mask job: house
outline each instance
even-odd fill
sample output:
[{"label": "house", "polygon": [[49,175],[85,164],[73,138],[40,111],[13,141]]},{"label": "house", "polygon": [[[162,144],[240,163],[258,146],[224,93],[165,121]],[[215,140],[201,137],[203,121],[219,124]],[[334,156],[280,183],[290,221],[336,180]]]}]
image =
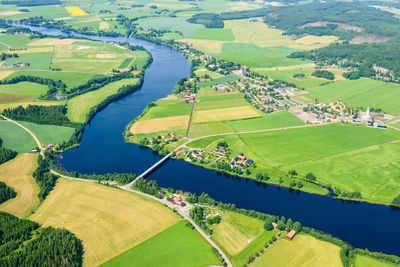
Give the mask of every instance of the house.
[{"label": "house", "polygon": [[245,164],[245,165],[250,166],[254,163],[254,161],[250,159],[246,161]]},{"label": "house", "polygon": [[327,118],[331,119],[335,119],[338,117],[336,115],[327,113],[325,114]]},{"label": "house", "polygon": [[273,222],[272,225],[275,230],[277,227],[277,223]]},{"label": "house", "polygon": [[242,161],[246,160],[246,158],[243,153],[240,153],[237,157],[238,159]]},{"label": "house", "polygon": [[288,240],[290,240],[295,236],[296,232],[295,230],[291,230],[287,235],[285,238]]},{"label": "house", "polygon": [[246,75],[250,73],[250,69],[248,67],[244,66],[242,66],[239,71],[241,73],[239,74]]}]

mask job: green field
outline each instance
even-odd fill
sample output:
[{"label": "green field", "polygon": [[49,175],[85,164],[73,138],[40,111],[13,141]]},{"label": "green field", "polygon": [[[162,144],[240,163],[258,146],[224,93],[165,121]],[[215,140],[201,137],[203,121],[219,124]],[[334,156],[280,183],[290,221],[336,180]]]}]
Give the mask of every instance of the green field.
[{"label": "green field", "polygon": [[397,266],[397,265],[380,261],[374,258],[368,256],[362,255],[356,255],[355,263],[355,267],[373,267],[377,266],[382,267],[390,267]]},{"label": "green field", "polygon": [[400,114],[400,105],[398,104],[400,101],[400,86],[396,84],[379,81],[366,78],[362,78],[357,80],[350,80],[341,82],[333,83],[329,85],[311,89],[309,91],[311,96],[322,102],[331,102],[339,100],[355,107],[369,107],[380,108],[385,111],[396,114]]},{"label": "green field", "polygon": [[231,29],[214,29],[204,28],[206,29],[201,29],[197,30],[196,34],[190,36],[190,38],[195,39],[204,39],[208,40],[225,41],[234,41],[235,37],[233,34]]},{"label": "green field", "polygon": [[75,72],[66,72],[44,71],[25,71],[21,70],[19,71],[14,73],[7,77],[7,79],[9,79],[17,77],[22,75],[39,77],[52,79],[56,81],[60,80],[67,85],[67,88],[72,88],[80,85],[85,83],[89,80],[96,77],[101,77],[104,75],[98,74],[85,73]]},{"label": "green field", "polygon": [[37,146],[31,136],[23,129],[13,123],[4,121],[0,121],[0,137],[3,141],[3,146],[7,148],[11,149],[19,153],[29,152]]},{"label": "green field", "polygon": [[337,267],[342,266],[340,258],[340,247],[334,245],[330,243],[318,240],[313,237],[306,235],[298,235],[290,241],[282,238],[265,251],[263,255],[256,259],[252,266],[256,267],[261,266],[265,266],[272,262],[274,263],[274,266],[328,266]]},{"label": "green field", "polygon": [[145,120],[174,116],[189,115],[191,110],[191,105],[186,103],[184,103],[180,100],[176,98],[171,97],[167,97],[169,98],[161,99],[155,102],[156,106],[154,106],[140,119]]},{"label": "green field", "polygon": [[[31,136],[23,129],[13,123],[4,121],[0,121],[0,137],[4,141],[3,145],[8,148],[12,149],[20,153],[27,152],[31,150],[37,146]],[[42,144],[59,144],[64,141],[68,141],[72,135],[75,129],[67,127],[50,125],[40,125],[32,123],[26,122],[19,122],[23,125],[29,129],[38,137]]]},{"label": "green field", "polygon": [[191,147],[204,147],[216,140],[225,139],[235,153],[244,152],[247,156],[255,161],[259,170],[277,168],[286,171],[296,169],[298,173],[305,175],[309,172],[314,173],[319,181],[334,185],[345,191],[360,191],[365,199],[376,201],[391,202],[393,198],[399,194],[398,169],[400,165],[400,132],[393,130],[386,130],[372,129],[361,126],[338,124],[330,125],[250,134],[244,134],[239,136],[220,136],[199,140],[190,144]]},{"label": "green field", "polygon": [[113,95],[117,93],[120,88],[125,85],[129,85],[134,84],[139,82],[139,80],[135,78],[131,79],[126,79],[114,82],[111,83],[105,86],[100,89],[93,91],[74,97],[70,100],[69,100],[67,105],[68,107],[67,117],[72,121],[79,122],[86,122],[89,113],[91,109],[99,104],[103,101],[108,97]]},{"label": "green field", "polygon": [[45,95],[48,90],[48,86],[29,82],[21,82],[16,84],[8,84],[0,85],[0,103],[15,102],[23,100],[31,100],[35,99],[41,95]]},{"label": "green field", "polygon": [[162,30],[177,31],[182,33],[184,37],[190,36],[196,33],[198,29],[201,29],[205,27],[203,25],[195,24],[190,23],[186,21],[188,17],[177,17],[175,18],[156,18],[143,20],[139,20],[139,25],[143,27],[156,29],[158,30]]},{"label": "green field", "polygon": [[209,245],[199,233],[187,226],[185,221],[181,221],[148,240],[101,265],[104,266],[170,266],[203,266],[218,265],[219,261]]},{"label": "green field", "polygon": [[20,56],[19,57],[15,58],[9,58],[5,60],[3,64],[6,66],[15,64],[20,63],[29,63],[30,65],[25,67],[17,68],[12,68],[10,69],[21,70],[48,70],[50,66],[52,61],[53,53],[29,53],[25,54],[18,55]]},{"label": "green field", "polygon": [[0,35],[0,42],[8,45],[12,47],[13,48],[25,48],[27,44],[31,42],[31,39],[29,39],[28,35],[24,34],[20,34],[22,35]]},{"label": "green field", "polygon": [[240,78],[234,75],[228,75],[226,76],[214,79],[212,81],[208,82],[203,82],[199,84],[200,89],[201,88],[204,87],[208,87],[212,85],[224,84],[230,82],[236,81]]}]

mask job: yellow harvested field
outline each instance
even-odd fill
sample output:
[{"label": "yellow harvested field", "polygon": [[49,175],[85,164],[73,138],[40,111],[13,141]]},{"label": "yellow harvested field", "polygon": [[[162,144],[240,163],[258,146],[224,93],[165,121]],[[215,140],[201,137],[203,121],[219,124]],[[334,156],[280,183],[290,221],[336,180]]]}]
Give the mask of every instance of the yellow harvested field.
[{"label": "yellow harvested field", "polygon": [[66,103],[66,101],[30,101],[28,102],[7,103],[4,103],[0,104],[0,111],[1,111],[8,108],[14,108],[20,106],[27,107],[25,106],[32,105],[48,106],[55,105],[62,105]]},{"label": "yellow harvested field", "polygon": [[5,202],[0,205],[0,210],[22,218],[29,216],[34,209],[38,206],[40,202],[38,196],[39,189],[32,175],[33,171],[37,168],[37,155],[33,154],[20,154],[14,159],[0,165],[0,180],[15,190],[17,194],[16,198],[11,199]]},{"label": "yellow harvested field", "polygon": [[65,7],[72,17],[73,16],[82,16],[87,15],[89,14],[84,11],[79,7]]},{"label": "yellow harvested field", "polygon": [[2,11],[0,12],[0,16],[11,16],[23,13],[24,12],[16,11],[8,10],[10,11]]},{"label": "yellow harvested field", "polygon": [[0,71],[0,80],[1,80],[7,77],[15,72],[15,70],[2,70],[4,71]]},{"label": "yellow harvested field", "polygon": [[64,39],[48,38],[44,38],[42,39],[37,39],[33,41],[28,44],[30,46],[54,46],[52,45],[56,46],[69,45],[78,40],[74,39]]},{"label": "yellow harvested field", "polygon": [[201,39],[184,39],[180,40],[180,41],[191,44],[198,49],[202,51],[207,54],[220,54],[222,51],[223,43],[224,45],[225,41],[207,40]]},{"label": "yellow harvested field", "polygon": [[210,110],[197,111],[193,119],[194,122],[205,122],[222,121],[240,119],[250,118],[255,117],[259,117],[260,115],[255,109],[249,106],[242,106],[238,107],[220,109]]},{"label": "yellow harvested field", "polygon": [[162,231],[180,220],[179,216],[158,202],[133,193],[95,183],[71,180],[60,178],[55,188],[35,213],[29,218],[46,226],[51,226],[59,228],[64,228],[75,234],[82,240],[84,248],[84,266],[96,266],[139,244]]},{"label": "yellow harvested field", "polygon": [[248,20],[229,20],[224,22],[225,24],[225,28],[231,29],[235,37],[235,42],[242,43],[247,43],[254,44],[261,47],[268,47],[283,46],[300,49],[311,49],[314,47],[307,45],[299,44],[295,42],[292,38],[286,35],[282,35],[283,31],[277,29],[273,29],[269,27],[265,23],[261,22],[251,22]]},{"label": "yellow harvested field", "polygon": [[189,116],[185,115],[183,116],[176,116],[146,120],[140,120],[133,124],[133,125],[130,130],[133,134],[144,133],[149,133],[161,131],[166,130],[180,129],[184,129],[187,127],[189,120]]},{"label": "yellow harvested field", "polygon": [[106,29],[110,29],[110,24],[107,22],[104,21],[100,22],[100,24],[99,29],[102,30]]},{"label": "yellow harvested field", "polygon": [[271,262],[275,266],[298,266],[317,267],[321,266],[328,267],[336,267],[343,266],[340,259],[340,247],[324,241],[321,241],[309,235],[298,235],[290,241],[283,238],[279,239],[276,243],[266,250],[264,254],[254,261],[252,265],[254,267],[268,266]]},{"label": "yellow harvested field", "polygon": [[296,43],[307,45],[314,45],[318,44],[325,45],[329,45],[329,44],[338,40],[338,37],[336,36],[317,36],[309,35],[295,40]]},{"label": "yellow harvested field", "polygon": [[53,47],[37,47],[35,48],[29,48],[26,50],[22,50],[16,51],[13,53],[21,55],[22,54],[27,54],[40,53],[53,52]]},{"label": "yellow harvested field", "polygon": [[247,246],[249,242],[248,238],[231,224],[223,221],[221,223],[215,226],[214,235],[214,239],[218,241],[221,245],[229,254],[233,256],[237,254]]}]

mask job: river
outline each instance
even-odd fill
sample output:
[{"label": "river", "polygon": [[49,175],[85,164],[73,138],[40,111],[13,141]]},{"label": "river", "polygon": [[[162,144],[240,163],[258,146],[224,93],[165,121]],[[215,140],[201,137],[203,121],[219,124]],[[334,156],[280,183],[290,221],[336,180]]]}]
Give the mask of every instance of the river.
[{"label": "river", "polygon": [[[261,184],[255,181],[223,174],[190,164],[182,160],[174,160],[170,159],[148,176],[152,179],[156,179],[161,187],[170,187],[200,194],[205,191],[213,198],[219,201],[236,204],[239,208],[251,209],[269,214],[280,215],[300,221],[304,225],[318,229],[331,234],[348,242],[353,246],[400,256],[400,247],[398,239],[400,239],[400,209],[387,206],[358,202],[345,201],[324,196],[316,195],[265,184]],[[127,124],[141,113],[147,104],[170,94],[178,80],[189,75],[190,63],[183,55],[169,47],[134,38],[85,36],[80,34],[73,33],[74,36],[80,36],[96,40],[120,42],[128,42],[133,45],[141,45],[151,52],[153,57],[153,62],[146,73],[143,85],[141,89],[109,105],[95,116],[85,128],[82,141],[79,147],[66,151],[59,161],[65,169],[82,173],[129,172],[140,174],[161,158],[158,154],[147,148],[124,142],[123,132]],[[35,27],[29,27],[34,30],[49,35],[64,35],[60,30]]]}]

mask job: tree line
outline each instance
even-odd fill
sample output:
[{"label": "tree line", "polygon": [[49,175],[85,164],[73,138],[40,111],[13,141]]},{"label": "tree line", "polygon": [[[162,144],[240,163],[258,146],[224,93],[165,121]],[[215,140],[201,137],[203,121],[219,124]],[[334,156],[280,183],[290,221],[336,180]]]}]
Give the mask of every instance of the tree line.
[{"label": "tree line", "polygon": [[51,227],[41,228],[39,224],[35,222],[18,218],[10,214],[0,211],[0,266],[82,266],[83,247],[81,241],[72,233],[64,229],[56,229]]},{"label": "tree line", "polygon": [[16,197],[16,193],[12,188],[8,187],[5,183],[0,181],[0,204],[12,198]]},{"label": "tree line", "polygon": [[3,141],[0,137],[0,164],[1,164],[16,157],[17,154],[18,153],[10,149],[6,148],[2,146],[3,142]]},{"label": "tree line", "polygon": [[38,165],[37,169],[33,172],[32,176],[33,176],[40,190],[39,189],[38,197],[42,202],[54,187],[58,178],[59,177],[55,175],[51,173],[50,173],[47,162],[41,157],[38,157]]}]

